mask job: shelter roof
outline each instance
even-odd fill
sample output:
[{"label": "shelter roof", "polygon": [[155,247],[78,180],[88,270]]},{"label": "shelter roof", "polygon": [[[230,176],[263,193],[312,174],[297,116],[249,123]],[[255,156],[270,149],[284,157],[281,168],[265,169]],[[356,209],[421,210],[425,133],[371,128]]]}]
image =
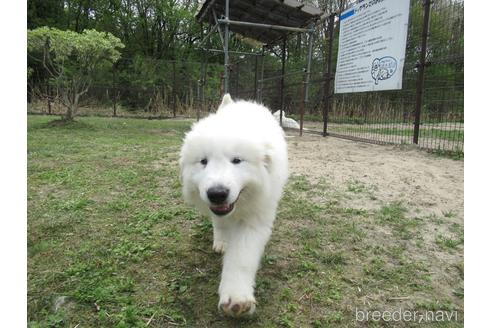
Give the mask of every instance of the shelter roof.
[{"label": "shelter roof", "polygon": [[[285,26],[299,28],[306,28],[311,23],[317,20],[324,13],[320,9],[311,5],[293,0],[230,0],[229,20],[236,21],[244,21],[254,23]],[[284,36],[286,32],[273,29],[234,25],[230,24],[230,30],[241,35],[254,39],[266,44],[271,44],[276,42]],[[198,20],[207,22],[213,25],[215,22],[213,14],[213,9],[219,19],[225,15],[225,0],[206,0],[199,6],[199,11],[196,17]]]}]

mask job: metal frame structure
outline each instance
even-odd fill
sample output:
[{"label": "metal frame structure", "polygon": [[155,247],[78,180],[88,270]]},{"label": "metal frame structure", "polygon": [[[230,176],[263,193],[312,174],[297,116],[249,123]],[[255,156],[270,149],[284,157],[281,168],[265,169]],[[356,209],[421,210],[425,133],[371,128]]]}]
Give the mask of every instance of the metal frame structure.
[{"label": "metal frame structure", "polygon": [[[205,51],[224,53],[224,93],[230,93],[229,83],[230,79],[230,53],[264,57],[265,49],[281,42],[282,73],[280,77],[280,98],[281,102],[280,111],[280,123],[282,126],[282,119],[284,108],[284,90],[285,64],[286,40],[289,33],[308,33],[309,37],[304,81],[303,96],[301,108],[301,127],[300,132],[302,136],[302,126],[305,106],[308,101],[314,31],[314,26],[330,16],[319,9],[310,5],[293,0],[205,0],[202,4],[196,17],[200,23],[207,22],[212,26],[199,44],[199,48]],[[233,51],[229,50],[229,41],[231,31],[263,43],[262,51],[253,53]],[[205,43],[215,31],[219,34],[224,49],[211,49],[203,47]],[[262,60],[260,78],[255,74],[255,92],[256,100],[261,100],[261,86],[265,80],[263,74],[264,60]],[[258,60],[255,60],[255,72],[257,71]],[[236,6],[231,11],[231,2]]]}]

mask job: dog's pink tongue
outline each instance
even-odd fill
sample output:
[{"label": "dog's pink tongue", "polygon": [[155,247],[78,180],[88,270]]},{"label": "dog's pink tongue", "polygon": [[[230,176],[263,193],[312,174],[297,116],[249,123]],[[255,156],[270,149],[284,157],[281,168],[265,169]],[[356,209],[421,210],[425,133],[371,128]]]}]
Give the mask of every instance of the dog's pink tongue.
[{"label": "dog's pink tongue", "polygon": [[213,206],[213,209],[216,210],[221,211],[225,211],[229,209],[229,205],[228,204],[224,204],[224,205]]}]

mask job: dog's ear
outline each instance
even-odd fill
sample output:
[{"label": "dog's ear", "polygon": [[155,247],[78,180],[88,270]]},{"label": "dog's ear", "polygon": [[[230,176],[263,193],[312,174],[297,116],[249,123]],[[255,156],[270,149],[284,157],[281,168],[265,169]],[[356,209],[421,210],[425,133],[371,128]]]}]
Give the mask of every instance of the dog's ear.
[{"label": "dog's ear", "polygon": [[222,101],[218,109],[220,109],[219,110],[228,105],[234,103],[234,102],[231,97],[229,93],[226,93],[223,97]]}]

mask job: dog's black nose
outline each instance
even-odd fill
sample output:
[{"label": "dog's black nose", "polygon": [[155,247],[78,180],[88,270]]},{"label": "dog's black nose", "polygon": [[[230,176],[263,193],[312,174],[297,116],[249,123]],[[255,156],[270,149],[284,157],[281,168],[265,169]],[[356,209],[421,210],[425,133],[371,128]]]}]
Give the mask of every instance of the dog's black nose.
[{"label": "dog's black nose", "polygon": [[207,191],[207,196],[211,202],[216,204],[220,204],[225,202],[227,198],[229,193],[229,189],[222,186],[218,186],[210,188]]}]

